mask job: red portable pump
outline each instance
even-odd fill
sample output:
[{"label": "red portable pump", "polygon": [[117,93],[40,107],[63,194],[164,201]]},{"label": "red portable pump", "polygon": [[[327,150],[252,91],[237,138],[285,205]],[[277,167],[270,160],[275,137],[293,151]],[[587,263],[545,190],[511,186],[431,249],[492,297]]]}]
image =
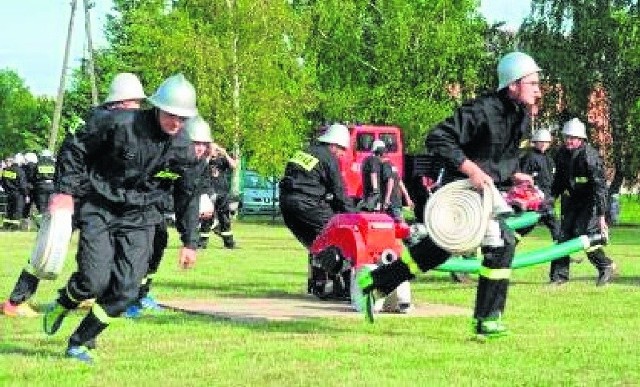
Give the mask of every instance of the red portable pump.
[{"label": "red portable pump", "polygon": [[329,222],[324,230],[313,243],[310,249],[312,256],[319,256],[324,251],[331,247],[336,248],[344,260],[348,261],[350,267],[356,269],[365,264],[380,264],[389,263],[397,258],[402,254],[403,248],[402,239],[409,237],[409,226],[403,222],[397,222],[387,214],[377,213],[349,213],[335,215]]},{"label": "red portable pump", "polygon": [[513,186],[504,196],[504,198],[507,203],[519,211],[539,211],[542,209],[544,202],[544,196],[538,188],[526,182]]}]

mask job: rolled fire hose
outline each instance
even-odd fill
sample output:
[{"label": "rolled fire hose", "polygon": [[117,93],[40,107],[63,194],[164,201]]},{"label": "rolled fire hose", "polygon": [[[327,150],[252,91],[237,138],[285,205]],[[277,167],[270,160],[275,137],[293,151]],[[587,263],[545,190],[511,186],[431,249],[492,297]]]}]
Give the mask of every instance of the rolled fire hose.
[{"label": "rolled fire hose", "polygon": [[469,179],[465,179],[452,182],[437,190],[428,201],[425,207],[424,214],[425,224],[428,234],[435,244],[449,252],[457,255],[475,251],[482,241],[486,233],[487,226],[492,216],[499,212],[512,212],[511,208],[506,204],[497,189],[492,185],[485,188],[481,194],[472,185]]}]

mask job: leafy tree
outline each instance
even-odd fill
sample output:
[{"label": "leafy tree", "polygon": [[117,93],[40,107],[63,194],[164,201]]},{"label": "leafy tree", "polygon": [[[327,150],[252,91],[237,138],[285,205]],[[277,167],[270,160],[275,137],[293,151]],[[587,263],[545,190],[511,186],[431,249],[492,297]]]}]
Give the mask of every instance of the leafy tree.
[{"label": "leafy tree", "polygon": [[447,88],[452,82],[462,85],[466,95],[470,95],[478,88],[486,84],[481,71],[490,59],[486,54],[484,36],[487,24],[476,14],[476,1],[441,2],[405,0],[371,1],[359,0],[347,1],[327,0],[314,2],[312,6],[305,7],[312,15],[313,24],[305,58],[312,57],[311,63],[315,64],[321,101],[317,116],[327,121],[342,120],[359,122],[394,123],[403,127],[409,151],[414,152],[422,149],[425,134],[431,126],[450,114],[455,102],[448,93]]},{"label": "leafy tree", "polygon": [[35,98],[18,75],[13,70],[5,69],[0,71],[0,135],[3,139],[0,143],[0,154],[7,155],[19,152],[40,150],[46,146],[47,135],[50,124],[50,116],[53,109],[53,101],[44,97]]},{"label": "leafy tree", "polygon": [[617,192],[624,178],[630,184],[637,181],[640,164],[635,151],[640,144],[637,109],[640,93],[640,87],[637,83],[637,75],[640,68],[640,56],[637,47],[639,42],[638,29],[640,25],[637,2],[626,0],[591,0],[587,1],[547,0],[533,0],[532,5],[533,15],[523,25],[521,38],[523,43],[534,55],[552,83],[561,84],[566,96],[566,112],[557,112],[555,119],[561,119],[561,113],[579,116],[583,120],[587,118],[589,98],[594,89],[602,88],[607,94],[609,114],[608,119],[613,140],[611,152],[606,155],[610,163],[615,166],[615,174],[611,188],[611,192]]},{"label": "leafy tree", "polygon": [[280,1],[257,2],[249,0],[186,0],[175,3],[172,9],[165,9],[163,1],[145,0],[138,1],[116,0],[115,7],[121,16],[112,18],[108,27],[108,38],[112,46],[106,54],[110,62],[119,64],[139,74],[148,90],[156,86],[167,76],[181,71],[197,87],[199,113],[212,124],[216,141],[229,148],[239,147],[250,156],[250,166],[263,173],[271,175],[281,172],[291,147],[295,148],[303,139],[308,125],[304,119],[304,111],[314,102],[309,79],[296,60],[305,31],[300,26],[299,17],[287,3]]}]

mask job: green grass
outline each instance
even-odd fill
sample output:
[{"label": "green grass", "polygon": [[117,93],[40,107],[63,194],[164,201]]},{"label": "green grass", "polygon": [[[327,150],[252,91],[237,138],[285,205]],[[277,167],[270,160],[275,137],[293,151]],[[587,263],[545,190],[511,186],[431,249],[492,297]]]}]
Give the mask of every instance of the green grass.
[{"label": "green grass", "polygon": [[[637,311],[640,304],[640,241],[638,228],[613,228],[613,245],[606,250],[620,265],[622,275],[606,288],[595,288],[595,269],[587,262],[572,266],[572,281],[560,288],[547,285],[547,265],[515,270],[505,317],[512,336],[483,344],[470,341],[470,316],[437,318],[384,318],[370,326],[361,319],[315,319],[293,322],[241,322],[169,311],[132,322],[120,318],[99,337],[98,364],[91,368],[62,357],[66,341],[83,315],[79,312],[69,316],[56,336],[48,337],[41,332],[41,319],[14,319],[0,316],[0,385],[167,386],[493,386],[640,386],[640,318]],[[221,241],[214,239],[200,256],[195,270],[181,271],[176,265],[177,237],[173,235],[153,291],[159,300],[200,298],[249,297],[303,293],[306,286],[306,253],[285,228],[259,223],[236,223],[234,227],[241,250],[221,250]],[[441,303],[472,308],[476,286],[451,283],[446,273],[433,272],[422,276],[412,285],[416,303]],[[6,298],[29,254],[35,233],[0,233],[0,293]],[[55,298],[55,290],[63,285],[74,265],[70,256],[66,271],[57,282],[43,281],[34,301],[38,308]],[[537,228],[519,247],[520,252],[550,243],[547,229]]]}]

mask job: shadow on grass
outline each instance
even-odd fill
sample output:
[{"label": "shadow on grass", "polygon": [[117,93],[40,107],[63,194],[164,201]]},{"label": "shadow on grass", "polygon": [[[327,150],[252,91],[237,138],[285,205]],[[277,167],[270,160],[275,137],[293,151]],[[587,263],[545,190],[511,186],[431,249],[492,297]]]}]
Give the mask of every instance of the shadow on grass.
[{"label": "shadow on grass", "polygon": [[[344,322],[345,320],[341,318],[310,318],[291,320],[271,320],[266,318],[249,316],[241,317],[232,314],[218,313],[214,315],[202,312],[185,310],[178,308],[166,308],[173,313],[163,313],[146,316],[139,320],[140,323],[149,324],[168,325],[166,324],[177,325],[184,324],[184,318],[187,316],[195,321],[205,323],[215,322],[226,326],[241,327],[264,332],[309,333],[331,336],[338,333],[353,332],[352,322],[349,326],[342,328],[340,323],[336,323],[336,319]],[[366,324],[363,320],[361,324]]]},{"label": "shadow on grass", "polygon": [[64,355],[58,349],[57,351],[45,349],[40,348],[36,349],[32,347],[21,346],[13,344],[5,344],[0,344],[0,354],[7,355],[15,355],[35,357],[43,356],[64,357]]}]

